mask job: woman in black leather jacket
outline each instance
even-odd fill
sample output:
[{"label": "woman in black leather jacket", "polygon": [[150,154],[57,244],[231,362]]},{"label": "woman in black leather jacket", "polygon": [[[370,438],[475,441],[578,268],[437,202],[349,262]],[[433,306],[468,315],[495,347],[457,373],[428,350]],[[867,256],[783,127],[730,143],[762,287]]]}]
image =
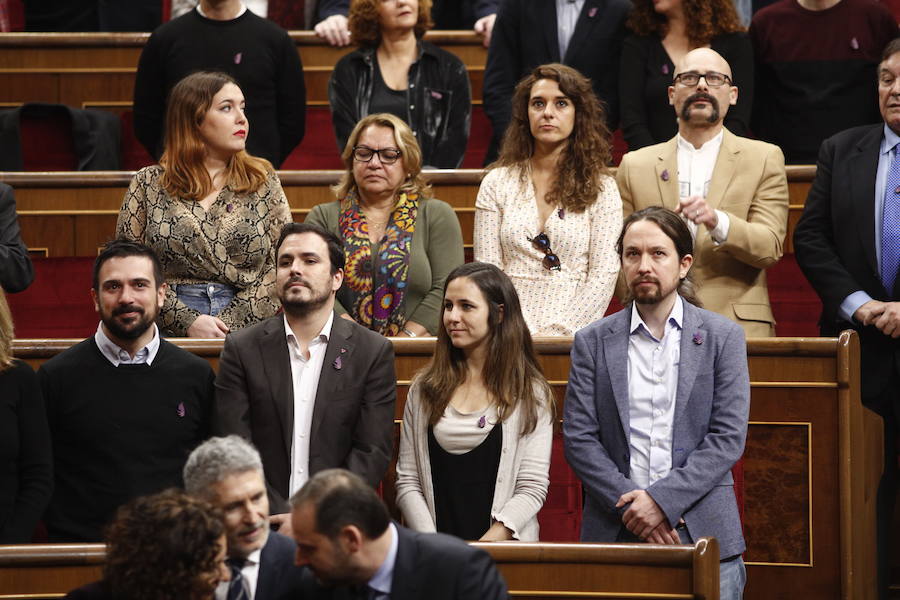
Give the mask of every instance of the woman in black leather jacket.
[{"label": "woman in black leather jacket", "polygon": [[420,39],[433,23],[430,18],[431,0],[353,0],[349,13],[349,26],[352,38],[361,47],[340,60],[333,71],[329,84],[329,98],[338,148],[343,149],[350,133],[360,119],[370,114],[385,112],[393,114],[404,120],[412,129],[422,150],[424,167],[455,168],[460,167],[466,148],[470,124],[471,92],[466,68],[458,57]]}]

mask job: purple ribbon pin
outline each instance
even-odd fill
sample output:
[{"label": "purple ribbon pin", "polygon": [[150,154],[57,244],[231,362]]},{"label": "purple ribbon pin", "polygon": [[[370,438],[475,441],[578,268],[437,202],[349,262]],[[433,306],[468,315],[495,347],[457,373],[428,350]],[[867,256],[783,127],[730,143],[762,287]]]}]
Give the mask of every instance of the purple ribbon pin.
[{"label": "purple ribbon pin", "polygon": [[661,174],[661,179],[664,181],[668,181],[669,179],[669,174],[667,169],[665,170],[663,170]]},{"label": "purple ribbon pin", "polygon": [[240,53],[235,54],[234,59],[234,63],[236,64],[240,64],[242,60],[242,52],[238,52]]},{"label": "purple ribbon pin", "polygon": [[186,415],[186,411],[183,402],[179,403],[179,404],[176,409],[176,413],[178,417],[183,417]]},{"label": "purple ribbon pin", "polygon": [[565,210],[564,208],[560,208],[557,212],[559,219],[561,219],[561,220],[565,218]]},{"label": "purple ribbon pin", "polygon": [[229,214],[230,213],[233,211],[234,207],[232,203],[228,203],[226,206],[226,210]]},{"label": "purple ribbon pin", "polygon": [[589,10],[588,17],[589,18],[594,18],[598,12],[598,8],[597,7],[593,7]]},{"label": "purple ribbon pin", "polygon": [[662,74],[667,75],[668,75],[670,71],[669,70],[668,64],[663,64],[661,70]]},{"label": "purple ribbon pin", "polygon": [[342,361],[341,356],[337,356],[339,357],[336,357],[333,363],[333,366],[335,370],[341,370],[342,368]]},{"label": "purple ribbon pin", "polygon": [[703,339],[702,335],[698,332],[693,335],[692,340],[695,345],[702,345],[703,341]]},{"label": "purple ribbon pin", "polygon": [[484,428],[486,424],[486,417],[483,415],[479,418],[478,423],[478,427],[480,428]]},{"label": "purple ribbon pin", "polygon": [[859,43],[856,37],[853,37],[850,42],[850,45],[852,49],[857,50],[860,48]]}]

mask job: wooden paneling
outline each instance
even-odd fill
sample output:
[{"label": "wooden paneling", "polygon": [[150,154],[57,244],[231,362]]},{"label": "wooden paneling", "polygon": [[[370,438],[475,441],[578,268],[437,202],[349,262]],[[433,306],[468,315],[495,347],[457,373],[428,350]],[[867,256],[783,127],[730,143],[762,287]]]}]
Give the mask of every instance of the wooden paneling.
[{"label": "wooden paneling", "polygon": [[[133,97],[134,79],[140,53],[149,34],[71,34],[18,33],[0,35],[0,103],[45,102],[61,103],[76,107],[91,105],[106,105],[111,102],[130,103]],[[353,48],[336,49],[325,44],[311,32],[291,32],[303,62],[308,104],[328,105],[327,83],[336,61]],[[474,102],[480,105],[486,52],[478,36],[470,32],[429,32],[425,38],[460,57],[469,70]]]},{"label": "wooden paneling", "polygon": [[[115,219],[133,172],[21,173],[0,173],[0,179],[16,188],[17,206],[22,224],[23,238],[29,247],[52,247],[50,257],[94,255],[94,251],[82,254],[87,249],[97,248],[114,234]],[[465,170],[427,171],[426,178],[432,183],[435,197],[445,201],[455,208],[462,228],[464,243],[468,246],[472,244],[475,199],[483,174],[481,169]],[[302,221],[313,206],[335,199],[330,188],[340,177],[341,171],[281,171],[280,175],[285,192],[296,221]],[[791,237],[805,202],[805,195],[815,171],[814,166],[787,167],[791,196],[786,251],[792,251]],[[71,241],[48,239],[46,233],[72,227]],[[788,378],[793,371],[785,362],[781,367]],[[58,225],[54,221],[63,221],[67,225]]]},{"label": "wooden paneling", "polygon": [[[705,600],[718,597],[718,545],[714,539],[702,538],[693,546],[664,546],[611,544],[481,543],[472,544],[491,554],[508,586],[511,598],[518,600],[538,599],[623,598]],[[103,544],[0,546],[0,599],[27,598],[59,598],[68,590],[100,578],[105,552]]]},{"label": "wooden paneling", "polygon": [[[859,395],[859,348],[856,333],[846,332],[839,338],[750,338],[747,343],[751,385],[750,423],[744,463],[748,585],[745,596],[748,600],[777,599],[870,599],[875,597],[874,522],[874,500],[882,458],[881,419],[861,406]],[[396,417],[400,419],[408,381],[431,357],[434,339],[393,339],[399,390]],[[555,388],[560,416],[569,367],[570,338],[534,338],[544,372]],[[14,342],[14,354],[35,366],[73,344],[72,340],[18,340]],[[209,359],[216,368],[222,341],[174,340],[185,348]],[[388,493],[385,498],[391,503],[394,494]],[[387,477],[389,493],[393,479]]]}]

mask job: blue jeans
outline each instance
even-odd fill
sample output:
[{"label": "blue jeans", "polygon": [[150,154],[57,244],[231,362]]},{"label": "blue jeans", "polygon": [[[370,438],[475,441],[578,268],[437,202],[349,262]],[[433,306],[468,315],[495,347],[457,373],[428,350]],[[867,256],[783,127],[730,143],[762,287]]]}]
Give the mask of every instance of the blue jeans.
[{"label": "blue jeans", "polygon": [[[720,600],[741,600],[746,583],[746,569],[742,557],[738,556],[720,562]],[[622,526],[615,542],[632,543],[640,542],[639,538]],[[681,526],[676,529],[683,545],[693,545],[694,541],[686,526]]]},{"label": "blue jeans", "polygon": [[176,297],[189,308],[203,314],[214,316],[218,315],[223,309],[229,305],[235,294],[235,287],[226,284],[216,283],[206,283],[202,284],[178,284],[174,285]]}]

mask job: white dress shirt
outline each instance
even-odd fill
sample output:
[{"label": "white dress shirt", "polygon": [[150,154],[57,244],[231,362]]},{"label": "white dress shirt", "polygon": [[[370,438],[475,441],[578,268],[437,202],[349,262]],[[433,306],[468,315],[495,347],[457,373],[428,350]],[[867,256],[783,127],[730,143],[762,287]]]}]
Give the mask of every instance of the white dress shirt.
[{"label": "white dress shirt", "polygon": [[564,61],[568,46],[572,37],[577,24],[578,18],[582,10],[585,0],[556,0],[556,7],[558,30],[558,38],[560,54],[560,62]]},{"label": "white dress shirt", "polygon": [[[248,595],[248,600],[254,600],[259,574],[262,547],[252,552],[247,558],[241,570],[245,590]],[[215,591],[215,600],[226,600],[230,582],[224,581],[219,583]]]},{"label": "white dress shirt", "polygon": [[645,489],[668,474],[672,467],[672,431],[679,370],[680,346],[683,315],[683,301],[679,295],[666,322],[662,339],[657,339],[652,335],[639,314],[636,303],[632,303],[632,311],[628,351],[629,434],[630,454],[630,479],[639,489]]},{"label": "white dress shirt", "polygon": [[299,344],[284,315],[285,334],[289,353],[292,377],[294,404],[294,413],[291,455],[291,470],[289,486],[290,496],[299,490],[309,478],[309,440],[317,388],[333,323],[334,313],[332,312],[318,335],[309,344],[309,358],[303,357]]},{"label": "white dress shirt", "polygon": [[[724,132],[724,128],[716,136],[705,143],[698,149],[682,138],[680,134],[676,134],[678,170],[679,199],[683,200],[693,196],[702,196],[705,200],[708,196],[709,187],[722,143]],[[719,244],[726,241],[730,224],[729,216],[723,211],[715,210],[718,220],[718,224],[710,233],[714,243]],[[685,219],[693,238],[696,239],[698,225],[691,220]]]},{"label": "white dress shirt", "polygon": [[95,342],[102,355],[116,367],[122,364],[144,364],[151,365],[157,354],[160,346],[160,338],[158,329],[155,323],[152,325],[154,334],[150,342],[132,357],[128,352],[117,345],[104,333],[102,322],[98,327],[95,337]]}]

